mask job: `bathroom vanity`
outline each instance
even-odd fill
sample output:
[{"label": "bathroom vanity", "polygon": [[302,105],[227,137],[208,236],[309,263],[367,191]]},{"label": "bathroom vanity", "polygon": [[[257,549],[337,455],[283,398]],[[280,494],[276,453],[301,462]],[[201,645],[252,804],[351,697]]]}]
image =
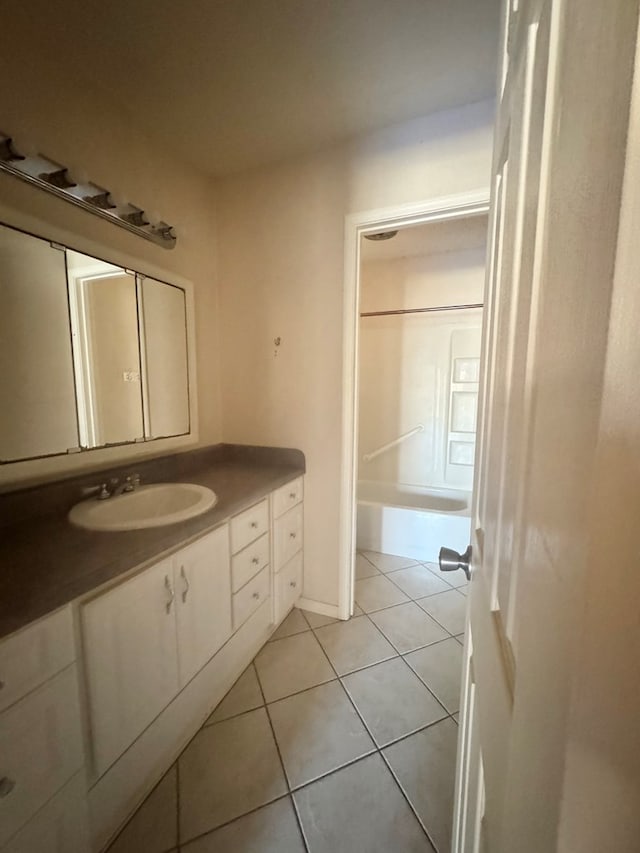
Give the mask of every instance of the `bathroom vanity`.
[{"label": "bathroom vanity", "polygon": [[151,530],[96,532],[73,527],[66,517],[84,487],[101,479],[94,474],[0,497],[3,513],[3,598],[0,604],[0,793],[0,850],[4,853],[74,853],[103,850],[213,710],[301,595],[303,562],[303,455],[299,451],[221,446],[134,464],[144,482],[191,482],[211,487],[219,497],[216,505],[196,518]]}]

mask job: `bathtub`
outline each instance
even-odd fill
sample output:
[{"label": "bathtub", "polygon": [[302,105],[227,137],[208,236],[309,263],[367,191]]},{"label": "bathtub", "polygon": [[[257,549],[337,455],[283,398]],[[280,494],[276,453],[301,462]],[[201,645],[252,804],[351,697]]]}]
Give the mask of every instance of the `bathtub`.
[{"label": "bathtub", "polygon": [[422,561],[437,562],[440,547],[445,545],[461,552],[465,550],[470,540],[470,513],[471,493],[463,491],[432,489],[370,481],[359,481],[357,489],[357,545],[359,549],[399,555]]}]

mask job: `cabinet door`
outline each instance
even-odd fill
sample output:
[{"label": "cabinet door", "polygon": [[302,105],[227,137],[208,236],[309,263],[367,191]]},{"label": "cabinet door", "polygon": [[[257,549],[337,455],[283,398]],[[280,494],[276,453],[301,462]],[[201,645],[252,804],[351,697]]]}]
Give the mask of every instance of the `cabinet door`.
[{"label": "cabinet door", "polygon": [[168,558],[82,606],[82,622],[87,688],[91,726],[94,768],[97,776],[104,772],[174,697],[178,689],[175,610],[173,576],[173,558]]},{"label": "cabinet door", "polygon": [[276,576],[275,580],[276,592],[276,624],[280,623],[295,604],[300,597],[302,592],[303,564],[303,557],[302,552],[298,552],[282,569]]},{"label": "cabinet door", "polygon": [[231,635],[231,598],[229,536],[228,525],[224,526],[198,540],[175,555],[175,578],[177,613],[179,673],[181,686],[187,683],[215,653]]},{"label": "cabinet door", "polygon": [[303,503],[299,504],[274,521],[274,569],[277,574],[303,546]]},{"label": "cabinet door", "polygon": [[88,853],[91,849],[89,835],[89,830],[84,773],[80,772],[39,811],[11,840],[6,847],[2,847],[2,853],[56,853]]},{"label": "cabinet door", "polygon": [[23,825],[81,768],[83,760],[81,726],[75,665],[69,667],[0,715],[0,776],[3,784],[0,793],[0,846]]}]

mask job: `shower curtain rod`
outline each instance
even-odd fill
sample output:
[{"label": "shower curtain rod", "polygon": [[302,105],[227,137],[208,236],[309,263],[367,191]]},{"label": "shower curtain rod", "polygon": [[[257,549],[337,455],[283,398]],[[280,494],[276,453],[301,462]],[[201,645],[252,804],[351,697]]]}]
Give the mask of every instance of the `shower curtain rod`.
[{"label": "shower curtain rod", "polygon": [[360,318],[369,317],[399,315],[434,312],[483,308],[483,303],[474,303],[472,304],[466,304],[446,306],[442,306],[425,308],[403,309],[380,311],[364,312],[360,313]]}]

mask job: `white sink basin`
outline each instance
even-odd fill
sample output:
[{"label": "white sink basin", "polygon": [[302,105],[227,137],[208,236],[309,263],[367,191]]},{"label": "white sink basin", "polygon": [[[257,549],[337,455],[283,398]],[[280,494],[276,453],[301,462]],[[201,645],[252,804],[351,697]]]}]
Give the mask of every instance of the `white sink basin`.
[{"label": "white sink basin", "polygon": [[184,521],[207,511],[217,503],[217,494],[207,487],[188,483],[170,483],[142,486],[133,491],[103,500],[94,498],[83,501],[73,506],[68,515],[70,521],[76,526],[97,531],[122,531],[162,526]]}]

